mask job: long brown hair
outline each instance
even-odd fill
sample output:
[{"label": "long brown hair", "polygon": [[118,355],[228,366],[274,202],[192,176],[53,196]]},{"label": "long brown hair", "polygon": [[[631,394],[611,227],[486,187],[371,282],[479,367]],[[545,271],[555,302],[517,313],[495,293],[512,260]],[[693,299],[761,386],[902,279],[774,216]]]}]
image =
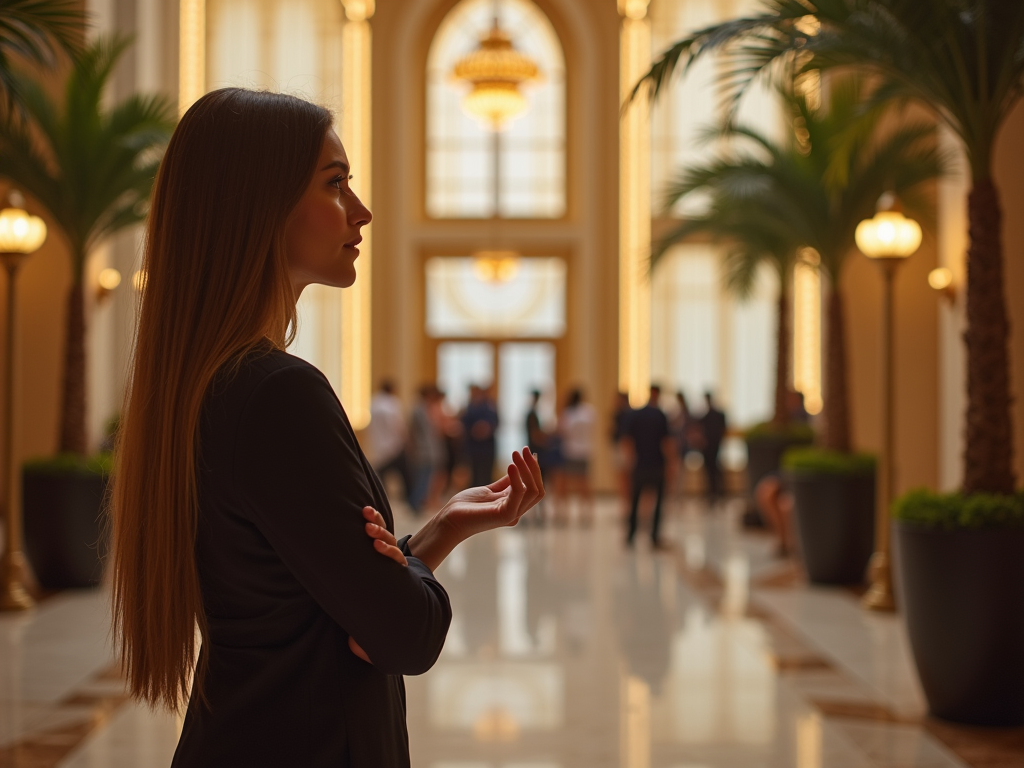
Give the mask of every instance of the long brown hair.
[{"label": "long brown hair", "polygon": [[[204,396],[217,371],[262,343],[283,348],[295,330],[295,303],[282,239],[286,220],[311,181],[332,117],[327,109],[291,96],[229,88],[203,95],[183,116],[170,141],[155,181],[145,241],[142,294],[131,375],[118,439],[111,511],[114,633],[131,693],[148,702],[178,709],[187,698],[197,655],[196,627],[205,641],[207,630],[194,551],[198,517],[196,462],[199,454],[198,429]],[[201,697],[203,669],[199,668],[192,685]]]}]

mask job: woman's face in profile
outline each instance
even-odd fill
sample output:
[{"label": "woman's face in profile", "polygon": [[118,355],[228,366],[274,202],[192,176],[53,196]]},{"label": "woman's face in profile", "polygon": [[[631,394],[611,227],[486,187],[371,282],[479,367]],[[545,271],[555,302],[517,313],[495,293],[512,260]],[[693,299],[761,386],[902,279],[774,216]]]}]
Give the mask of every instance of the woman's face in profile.
[{"label": "woman's face in profile", "polygon": [[372,219],[370,212],[349,187],[350,171],[347,155],[335,131],[331,129],[327,133],[312,180],[290,217],[285,229],[285,243],[290,275],[296,296],[308,285],[314,283],[343,288],[351,286],[356,278],[355,261],[359,254],[360,229]]}]

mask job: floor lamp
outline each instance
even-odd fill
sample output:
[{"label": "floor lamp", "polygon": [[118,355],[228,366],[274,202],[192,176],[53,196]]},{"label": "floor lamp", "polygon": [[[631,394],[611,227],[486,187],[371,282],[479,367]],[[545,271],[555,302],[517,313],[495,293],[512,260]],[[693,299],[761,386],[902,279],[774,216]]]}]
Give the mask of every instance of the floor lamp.
[{"label": "floor lamp", "polygon": [[904,216],[899,209],[894,195],[886,193],[879,199],[876,216],[858,224],[855,235],[858,248],[879,265],[883,276],[882,363],[883,396],[882,403],[883,441],[881,461],[879,502],[876,511],[876,542],[869,568],[869,588],[863,599],[864,606],[872,610],[891,611],[895,609],[891,567],[890,511],[894,498],[894,366],[893,343],[893,282],[896,271],[908,257],[918,249],[922,238],[921,228],[915,221]]},{"label": "floor lamp", "polygon": [[0,610],[24,610],[35,605],[29,589],[33,581],[28,563],[23,551],[22,513],[14,491],[14,457],[13,453],[16,338],[16,281],[19,270],[27,257],[41,246],[47,235],[46,225],[41,218],[29,215],[23,208],[24,202],[20,194],[14,191],[8,194],[8,205],[0,213],[0,260],[7,273],[7,308],[3,390],[3,497],[5,517],[4,553],[0,559]]}]

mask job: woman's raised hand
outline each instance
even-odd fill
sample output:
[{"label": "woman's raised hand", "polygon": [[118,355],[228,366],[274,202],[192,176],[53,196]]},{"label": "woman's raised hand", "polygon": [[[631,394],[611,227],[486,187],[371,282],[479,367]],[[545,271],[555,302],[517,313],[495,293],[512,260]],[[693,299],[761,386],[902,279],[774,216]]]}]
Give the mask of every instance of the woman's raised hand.
[{"label": "woman's raised hand", "polygon": [[[374,549],[379,553],[393,560],[403,566],[408,566],[406,557],[397,545],[397,541],[393,534],[387,529],[384,519],[374,508],[367,506],[361,510],[366,521],[365,530],[373,542]],[[366,652],[362,649],[352,636],[348,636],[348,643],[350,650],[357,656],[367,663],[372,663]]]},{"label": "woman's raised hand", "polygon": [[466,489],[452,497],[439,514],[446,526],[450,527],[461,541],[478,533],[500,527],[515,525],[521,517],[544,497],[545,491],[537,458],[527,447],[521,452],[514,452],[506,475],[491,485]]}]

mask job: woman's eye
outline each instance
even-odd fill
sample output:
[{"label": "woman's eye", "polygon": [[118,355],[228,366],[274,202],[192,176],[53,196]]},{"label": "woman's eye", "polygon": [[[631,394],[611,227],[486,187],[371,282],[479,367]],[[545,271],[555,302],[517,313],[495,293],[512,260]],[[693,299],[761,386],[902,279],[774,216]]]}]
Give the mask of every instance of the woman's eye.
[{"label": "woman's eye", "polygon": [[352,179],[354,175],[348,174],[350,175],[345,175],[339,176],[331,180],[330,184],[334,186],[340,190],[342,183],[346,183]]}]

